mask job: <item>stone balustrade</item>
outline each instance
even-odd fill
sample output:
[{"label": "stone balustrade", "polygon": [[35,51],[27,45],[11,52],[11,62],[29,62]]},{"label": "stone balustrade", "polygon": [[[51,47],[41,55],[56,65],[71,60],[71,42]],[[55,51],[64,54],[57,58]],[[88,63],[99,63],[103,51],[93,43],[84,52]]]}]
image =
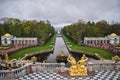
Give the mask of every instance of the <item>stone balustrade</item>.
[{"label": "stone balustrade", "polygon": [[99,60],[95,60],[93,61],[87,62],[87,67],[90,72],[92,71],[99,70],[120,70],[120,61],[116,63],[115,61],[109,60],[104,60],[100,62]]},{"label": "stone balustrade", "polygon": [[[23,76],[27,74],[41,71],[53,71],[57,72],[59,71],[64,72],[65,70],[65,64],[61,63],[38,63],[34,64],[32,63],[28,63],[23,66],[19,68],[10,70],[0,70],[0,80],[3,79],[8,80],[6,79],[10,79],[12,80],[19,77]],[[116,63],[115,61],[109,60],[104,60],[100,62],[99,60],[95,60],[87,62],[87,68],[89,72],[94,72],[96,70],[120,70],[120,61]]]},{"label": "stone balustrade", "polygon": [[10,70],[0,70],[0,79],[14,79],[25,75],[31,73],[41,71],[60,71],[61,69],[61,67],[65,66],[65,64],[57,63],[38,63],[34,64],[30,63],[28,63],[23,66],[19,68]]},{"label": "stone balustrade", "polygon": [[40,63],[36,64],[32,64],[31,67],[33,72],[42,71],[60,71],[62,65],[63,65],[65,64],[57,63]]},{"label": "stone balustrade", "polygon": [[13,79],[18,77],[23,76],[26,74],[26,69],[24,69],[30,65],[31,64],[27,64],[24,66],[16,69],[8,70],[0,70],[0,79]]}]

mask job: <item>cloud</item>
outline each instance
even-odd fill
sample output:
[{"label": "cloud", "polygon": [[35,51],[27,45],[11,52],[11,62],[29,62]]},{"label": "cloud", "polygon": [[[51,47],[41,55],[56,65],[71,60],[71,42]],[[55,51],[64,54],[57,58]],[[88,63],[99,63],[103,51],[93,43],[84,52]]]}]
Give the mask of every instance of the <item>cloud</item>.
[{"label": "cloud", "polygon": [[110,22],[114,21],[119,22],[120,16],[120,8],[119,10],[120,5],[120,1],[118,0],[0,0],[0,17],[13,17],[21,19],[29,19],[46,20],[50,20],[53,25],[59,25],[63,26],[67,24],[75,22],[79,19],[85,20],[86,21],[91,20],[96,21],[103,20],[103,19],[108,21]]}]

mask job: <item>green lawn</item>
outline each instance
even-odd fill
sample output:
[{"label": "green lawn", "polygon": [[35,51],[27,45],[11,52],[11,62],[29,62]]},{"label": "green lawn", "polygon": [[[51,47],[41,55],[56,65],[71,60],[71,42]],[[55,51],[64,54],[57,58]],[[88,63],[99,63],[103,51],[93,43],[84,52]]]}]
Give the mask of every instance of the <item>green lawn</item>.
[{"label": "green lawn", "polygon": [[[47,42],[49,43],[44,44],[46,45],[40,46],[32,47],[24,49],[14,52],[9,55],[9,59],[18,59],[23,57],[28,54],[39,51],[50,50],[53,48],[54,44],[54,42],[55,36],[54,36]],[[52,47],[52,45],[53,45],[53,46]]]},{"label": "green lawn", "polygon": [[7,46],[5,47],[0,47],[0,50],[3,50],[11,48]]},{"label": "green lawn", "polygon": [[95,48],[84,46],[79,46],[73,42],[68,38],[64,36],[64,38],[70,49],[74,50],[87,52],[92,54],[96,54],[96,53],[100,56],[106,59],[111,59],[112,56],[116,56],[114,54],[105,50],[101,49]]}]

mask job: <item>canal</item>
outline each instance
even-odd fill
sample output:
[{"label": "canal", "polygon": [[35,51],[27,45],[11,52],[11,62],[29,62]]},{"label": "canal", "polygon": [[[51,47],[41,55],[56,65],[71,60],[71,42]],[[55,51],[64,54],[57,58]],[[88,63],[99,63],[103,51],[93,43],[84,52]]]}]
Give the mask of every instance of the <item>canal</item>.
[{"label": "canal", "polygon": [[[69,55],[71,54],[76,60],[76,61],[80,60],[80,59],[82,55],[83,54],[77,53],[69,53],[69,52],[66,45],[64,40],[62,36],[60,35],[58,36],[56,36],[55,43],[56,44],[52,46],[54,46],[54,50],[53,53],[49,53],[34,55],[38,58],[37,59],[38,62],[43,62],[43,61],[47,63],[57,63],[56,58],[57,55],[62,51],[64,51],[64,54],[68,56]],[[91,57],[86,55],[88,58],[88,60],[91,60],[92,58],[92,60],[96,58]],[[66,64],[69,65],[69,63]]]},{"label": "canal", "polygon": [[62,38],[59,34],[59,36],[56,36],[55,45],[53,54],[50,54],[46,62],[49,63],[56,63],[56,59],[55,61],[57,55],[62,51],[64,51],[65,55],[69,55],[69,52],[67,48],[63,39],[63,36]]}]

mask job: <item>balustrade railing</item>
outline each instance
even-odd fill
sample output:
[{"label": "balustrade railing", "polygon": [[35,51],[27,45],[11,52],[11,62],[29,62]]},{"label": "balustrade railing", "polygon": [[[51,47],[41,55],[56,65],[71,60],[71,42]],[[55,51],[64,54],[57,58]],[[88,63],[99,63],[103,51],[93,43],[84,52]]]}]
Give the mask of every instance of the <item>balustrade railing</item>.
[{"label": "balustrade railing", "polygon": [[19,68],[10,70],[0,70],[0,79],[14,79],[25,75],[31,73],[41,71],[60,71],[61,67],[62,66],[66,66],[64,64],[58,63],[37,63],[35,64],[29,63]]},{"label": "balustrade railing", "polygon": [[98,60],[93,60],[95,61],[87,62],[87,67],[89,71],[102,70],[120,70],[120,61],[118,62],[117,62],[110,60],[104,60],[101,62]]},{"label": "balustrade railing", "polygon": [[[59,63],[38,63],[34,64],[32,63],[28,63],[23,66],[19,68],[10,70],[0,70],[0,80],[3,79],[13,79],[18,78],[27,74],[41,71],[54,71],[56,72],[60,71],[64,71],[65,64]],[[98,60],[92,60],[94,61],[87,62],[87,68],[89,72],[91,72],[97,70],[120,70],[120,62],[117,62],[117,63],[113,61],[109,60],[105,60],[101,62]]]}]

